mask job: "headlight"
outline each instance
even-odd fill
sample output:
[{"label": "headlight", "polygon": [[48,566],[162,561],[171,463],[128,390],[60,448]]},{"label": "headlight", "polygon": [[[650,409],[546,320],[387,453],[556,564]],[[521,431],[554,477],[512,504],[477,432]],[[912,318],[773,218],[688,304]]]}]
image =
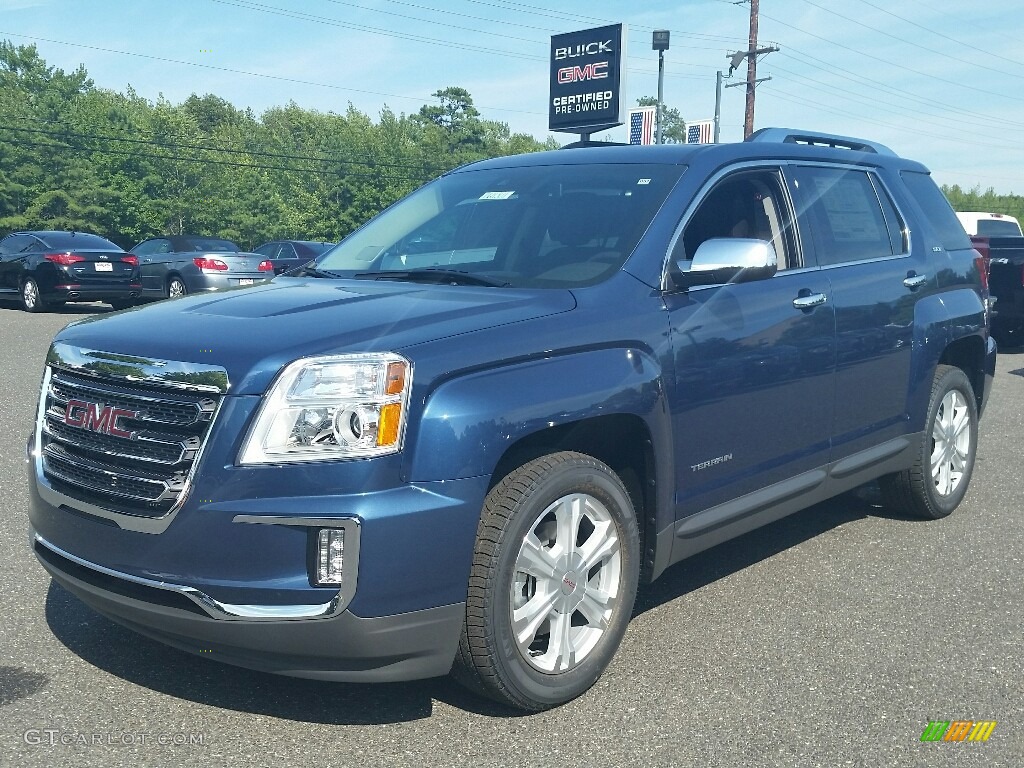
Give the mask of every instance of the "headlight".
[{"label": "headlight", "polygon": [[239,459],[241,464],[276,463],[380,456],[401,451],[412,371],[410,362],[395,353],[373,353],[301,359],[287,366],[272,385],[245,440]]}]

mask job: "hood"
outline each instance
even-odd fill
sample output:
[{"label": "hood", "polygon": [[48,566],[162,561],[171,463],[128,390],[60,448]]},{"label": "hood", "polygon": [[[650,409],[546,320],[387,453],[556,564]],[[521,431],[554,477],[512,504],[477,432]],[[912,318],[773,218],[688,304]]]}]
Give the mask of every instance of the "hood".
[{"label": "hood", "polygon": [[569,290],[533,290],[468,286],[422,285],[390,281],[277,278],[272,283],[211,294],[188,296],[107,315],[94,316],[72,324],[58,334],[57,341],[104,352],[220,366],[228,371],[231,394],[261,394],[283,365],[304,356],[373,351],[402,352],[415,345],[478,330],[525,321],[572,310],[577,303]]}]

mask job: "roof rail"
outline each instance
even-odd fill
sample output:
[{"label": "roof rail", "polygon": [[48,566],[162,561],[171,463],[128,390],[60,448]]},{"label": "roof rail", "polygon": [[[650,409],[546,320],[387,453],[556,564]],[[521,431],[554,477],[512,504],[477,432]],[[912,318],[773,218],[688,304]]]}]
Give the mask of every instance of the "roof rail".
[{"label": "roof rail", "polygon": [[561,146],[560,149],[571,149],[589,147],[624,146],[629,146],[622,142],[617,142],[581,140]]},{"label": "roof rail", "polygon": [[885,155],[896,156],[895,152],[888,147],[882,144],[861,139],[837,135],[782,128],[764,128],[753,133],[746,141],[758,142],[795,143],[817,146],[824,146]]}]

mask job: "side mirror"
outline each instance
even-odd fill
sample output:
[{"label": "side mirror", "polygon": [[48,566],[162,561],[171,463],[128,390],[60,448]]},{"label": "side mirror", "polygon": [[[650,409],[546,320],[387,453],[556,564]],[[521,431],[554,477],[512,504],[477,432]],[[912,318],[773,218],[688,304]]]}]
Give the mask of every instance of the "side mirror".
[{"label": "side mirror", "polygon": [[686,262],[679,263],[680,271],[675,275],[684,288],[693,286],[745,282],[771,278],[777,271],[777,255],[772,244],[765,240],[740,238],[714,238],[705,241],[699,246],[688,268]]}]

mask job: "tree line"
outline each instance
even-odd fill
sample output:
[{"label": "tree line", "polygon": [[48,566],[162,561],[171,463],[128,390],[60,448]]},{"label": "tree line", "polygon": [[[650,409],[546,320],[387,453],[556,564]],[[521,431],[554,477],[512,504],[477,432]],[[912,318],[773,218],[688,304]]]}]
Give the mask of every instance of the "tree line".
[{"label": "tree line", "polygon": [[343,115],[309,110],[292,103],[256,115],[212,94],[194,95],[177,105],[162,97],[150,102],[129,88],[124,93],[96,87],[83,66],[69,73],[46,64],[34,45],[16,46],[0,41],[0,236],[18,229],[63,229],[95,232],[127,248],[150,235],[192,233],[229,238],[248,248],[271,239],[339,240],[380,210],[442,172],[477,159],[558,147],[552,138],[543,144],[527,134],[512,134],[506,124],[482,118],[467,90],[451,86],[433,94],[437,101],[408,116],[384,108],[376,120],[349,105]]}]

